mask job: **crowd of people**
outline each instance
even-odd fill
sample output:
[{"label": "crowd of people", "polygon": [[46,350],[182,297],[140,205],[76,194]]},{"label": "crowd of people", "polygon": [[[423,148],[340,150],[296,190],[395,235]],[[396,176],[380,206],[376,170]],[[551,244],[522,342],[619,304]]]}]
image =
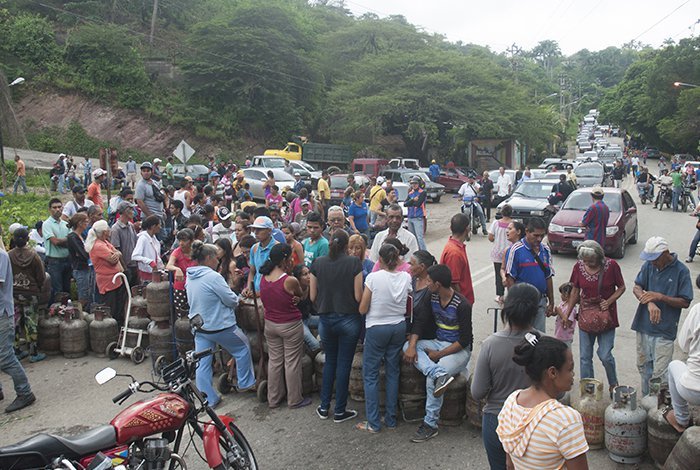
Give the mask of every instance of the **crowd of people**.
[{"label": "crowd of people", "polygon": [[[188,177],[180,188],[163,188],[154,177],[154,164],[144,162],[133,190],[125,186],[112,202],[101,199],[100,175],[93,172],[87,191],[82,184],[72,185],[72,200],[50,199],[47,218],[31,230],[16,223],[10,228],[12,243],[8,252],[0,251],[0,285],[4,315],[0,315],[1,369],[13,377],[17,397],[5,411],[16,411],[35,401],[21,363],[20,336],[29,345],[30,360],[42,360],[30,328],[13,317],[35,322],[36,304],[48,272],[52,296],[69,291],[74,278],[79,302],[87,312],[95,303],[106,304],[119,324],[123,323],[127,287],[115,273],[124,272],[131,286],[155,281],[161,271],[171,272],[175,308],[196,323],[195,348],[200,351],[218,344],[235,357],[238,390],[255,390],[256,380],[249,340],[236,323],[235,308],[242,302],[259,301],[264,308],[264,336],[268,346],[268,406],[302,408],[313,402],[302,394],[301,359],[304,353],[326,353],[317,417],[340,423],[358,416],[348,405],[349,376],[357,346],[362,343],[366,417],[355,429],[371,433],[396,427],[400,361],[414,365],[426,378],[425,417],[411,439],[420,443],[436,436],[443,395],[457,374],[466,374],[470,362],[475,362],[471,391],[476,399],[484,399],[483,440],[491,468],[505,468],[509,460],[518,468],[557,466],[565,462],[569,468],[585,468],[587,446],[579,413],[555,400],[573,386],[572,338],[578,328],[581,378],[593,377],[593,351],[595,344],[611,390],[619,384],[613,352],[618,321],[616,302],[627,290],[618,263],[606,257],[600,242],[600,226],[605,210],[601,192],[593,191],[591,207],[583,218],[587,240],[578,247],[578,259],[569,276],[558,287],[559,301],[555,300],[553,259],[544,238],[547,226],[542,218],[530,218],[525,225],[514,220],[507,204],[488,228],[503,328],[484,340],[479,356],[473,359],[472,308],[475,298],[466,246],[472,222],[466,214],[456,213],[450,220],[450,235],[438,258],[421,243],[423,226],[417,222],[404,229],[404,214],[387,182],[376,179],[350,202],[360,210],[330,205],[326,197],[327,186],[301,187],[288,200],[288,213],[278,207],[280,189],[270,180],[265,206],[251,203],[245,179],[231,168],[213,169],[207,187],[195,187]],[[649,378],[668,378],[674,401],[666,419],[680,430],[688,425],[687,405],[700,399],[697,307],[678,331],[679,314],[694,298],[689,271],[660,236],[648,239],[641,256],[644,262],[631,291],[640,302],[633,322],[642,394],[647,394]],[[212,384],[212,362],[203,359],[195,380],[214,408],[222,401]],[[691,353],[687,364],[671,362],[677,332],[683,348]],[[380,414],[379,378],[382,365],[385,372],[385,412]],[[415,204],[421,206],[421,184],[412,182]],[[547,317],[554,317],[554,336],[547,336]],[[506,179],[494,185],[495,194],[505,187]]]}]

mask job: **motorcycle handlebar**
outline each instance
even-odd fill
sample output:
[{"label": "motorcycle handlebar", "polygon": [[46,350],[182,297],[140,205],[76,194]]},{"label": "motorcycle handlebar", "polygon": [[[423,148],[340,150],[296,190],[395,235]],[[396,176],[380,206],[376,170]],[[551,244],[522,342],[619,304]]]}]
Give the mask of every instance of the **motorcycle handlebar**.
[{"label": "motorcycle handlebar", "polygon": [[133,394],[133,392],[130,387],[112,399],[113,403],[118,403],[124,400]]}]

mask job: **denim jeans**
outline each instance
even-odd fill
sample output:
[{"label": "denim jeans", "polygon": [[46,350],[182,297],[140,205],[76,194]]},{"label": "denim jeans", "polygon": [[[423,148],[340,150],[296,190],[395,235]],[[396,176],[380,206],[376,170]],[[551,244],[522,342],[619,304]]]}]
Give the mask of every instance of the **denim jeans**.
[{"label": "denim jeans", "polygon": [[548,300],[546,296],[541,296],[540,300],[537,314],[533,323],[533,327],[537,330],[543,333],[546,333],[546,312],[547,304]]},{"label": "denim jeans", "polygon": [[698,244],[700,243],[700,230],[696,230],[696,232],[689,249],[688,258],[693,259],[696,254]]},{"label": "denim jeans", "polygon": [[672,207],[673,211],[677,211],[678,209],[678,205],[680,197],[682,193],[682,187],[676,187],[674,186],[672,190]]},{"label": "denim jeans", "polygon": [[[435,379],[440,376],[446,374],[453,376],[466,371],[471,355],[471,350],[463,349],[456,353],[443,357],[436,363],[431,360],[425,350],[430,349],[439,351],[449,347],[452,343],[435,339],[431,340],[419,340],[416,347],[417,355],[416,368],[422,372],[426,377],[426,413],[424,422],[435,429],[437,426],[440,412],[443,401],[443,396],[435,397],[433,394],[435,387]],[[409,343],[405,343],[403,350],[407,349]]]},{"label": "denim jeans", "polygon": [[[31,393],[31,388],[25,372],[15,354],[13,346],[15,337],[14,315],[11,317],[4,312],[0,314],[0,369],[5,373],[11,376],[17,396],[25,396]],[[2,391],[2,387],[0,383],[0,391]]]},{"label": "denim jeans", "polygon": [[594,371],[592,359],[594,345],[597,338],[598,344],[597,354],[605,369],[609,386],[617,385],[616,364],[612,351],[614,347],[615,335],[615,328],[599,334],[588,333],[579,329],[580,365],[580,374],[581,378],[594,378]]},{"label": "denim jeans", "polygon": [[15,181],[13,190],[13,194],[17,195],[17,190],[20,184],[22,188],[25,195],[28,191],[26,184],[26,180],[25,176],[17,176],[17,177]]},{"label": "denim jeans", "polygon": [[381,428],[379,408],[379,374],[382,361],[384,362],[385,370],[386,407],[384,424],[389,428],[397,426],[397,419],[396,421],[401,351],[406,337],[406,323],[403,321],[398,324],[390,325],[378,325],[370,327],[366,331],[363,355],[363,377],[367,420],[370,428],[377,430]]},{"label": "denim jeans", "polygon": [[424,221],[422,217],[411,217],[407,219],[408,227],[409,231],[415,236],[418,244],[419,249],[423,250],[427,249],[425,244],[424,237]]},{"label": "denim jeans", "polygon": [[58,185],[57,189],[59,193],[64,194],[66,193],[65,186],[65,174],[61,174],[59,175],[58,176]]},{"label": "denim jeans", "polygon": [[91,173],[87,172],[88,173],[84,173],[84,186],[86,189],[88,185],[91,184],[92,180],[92,176]]},{"label": "denim jeans", "polygon": [[[197,331],[195,335],[195,351],[200,352],[210,348],[214,350],[218,343],[235,358],[238,387],[242,389],[251,387],[256,383],[249,340],[241,329],[235,325],[215,333],[209,333]],[[209,355],[200,360],[196,370],[196,384],[198,389],[206,394],[209,404],[213,406],[219,403],[220,399],[212,384],[212,364],[213,356]]]},{"label": "denim jeans", "polygon": [[86,311],[90,311],[90,306],[93,301],[93,294],[95,290],[95,280],[92,268],[89,268],[85,270],[72,270],[73,276],[76,281],[77,292],[78,294],[78,299],[82,302],[84,301],[83,309]]},{"label": "denim jeans", "polygon": [[498,425],[498,416],[490,413],[483,413],[482,420],[482,438],[491,470],[506,470],[506,454],[496,432]]},{"label": "denim jeans", "polygon": [[642,396],[649,395],[649,380],[652,378],[660,378],[665,379],[667,376],[668,366],[671,362],[674,350],[674,342],[660,337],[653,336],[643,333],[637,332],[636,338],[637,360],[637,367],[641,377],[641,382]]},{"label": "denim jeans", "polygon": [[680,379],[688,370],[687,364],[678,360],[674,360],[669,364],[668,373],[668,377],[669,391],[671,395],[673,409],[677,422],[683,426],[687,426],[690,420],[689,403],[693,405],[700,405],[700,390],[696,390],[688,389],[680,383]]},{"label": "denim jeans", "polygon": [[72,270],[70,262],[68,257],[64,258],[54,258],[46,257],[46,270],[51,277],[51,293],[50,304],[53,303],[53,300],[56,293],[61,292],[66,292],[70,293]]},{"label": "denim jeans", "polygon": [[350,314],[328,313],[320,315],[319,330],[322,346],[326,356],[323,372],[323,379],[320,397],[321,401],[320,407],[325,410],[329,410],[333,387],[335,383],[335,414],[339,415],[345,413],[348,395],[349,377],[360,331],[361,319],[360,314]]},{"label": "denim jeans", "polygon": [[373,227],[375,225],[378,215],[378,213],[374,211],[370,211],[370,218],[369,223],[370,227]]},{"label": "denim jeans", "polygon": [[318,328],[319,322],[319,317],[316,315],[312,315],[307,318],[303,320],[304,342],[308,350],[312,352],[320,349],[320,343],[310,330],[313,327]]}]

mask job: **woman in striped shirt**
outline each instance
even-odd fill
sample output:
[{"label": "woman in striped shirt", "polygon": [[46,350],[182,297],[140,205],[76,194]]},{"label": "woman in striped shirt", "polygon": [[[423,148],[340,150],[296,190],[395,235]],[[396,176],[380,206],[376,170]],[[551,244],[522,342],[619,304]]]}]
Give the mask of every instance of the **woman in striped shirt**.
[{"label": "woman in striped shirt", "polygon": [[513,361],[524,367],[533,384],[525,390],[517,390],[508,397],[499,415],[497,433],[507,455],[507,468],[540,470],[559,469],[565,465],[570,470],[588,469],[587,458],[588,445],[585,439],[581,415],[575,410],[558,402],[555,398],[572,389],[574,377],[574,365],[571,350],[561,341],[552,337],[542,336],[537,332],[527,333],[522,343],[515,347]]}]

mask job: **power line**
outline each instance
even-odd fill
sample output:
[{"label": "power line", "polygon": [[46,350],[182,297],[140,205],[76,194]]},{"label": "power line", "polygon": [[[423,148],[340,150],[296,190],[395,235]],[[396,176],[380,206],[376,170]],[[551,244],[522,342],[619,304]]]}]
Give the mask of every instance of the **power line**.
[{"label": "power line", "polygon": [[634,41],[636,40],[648,32],[666,19],[678,10],[691,1],[692,0],[687,0],[675,8],[669,13],[663,17],[658,21],[638,35],[634,38],[631,40]]}]

